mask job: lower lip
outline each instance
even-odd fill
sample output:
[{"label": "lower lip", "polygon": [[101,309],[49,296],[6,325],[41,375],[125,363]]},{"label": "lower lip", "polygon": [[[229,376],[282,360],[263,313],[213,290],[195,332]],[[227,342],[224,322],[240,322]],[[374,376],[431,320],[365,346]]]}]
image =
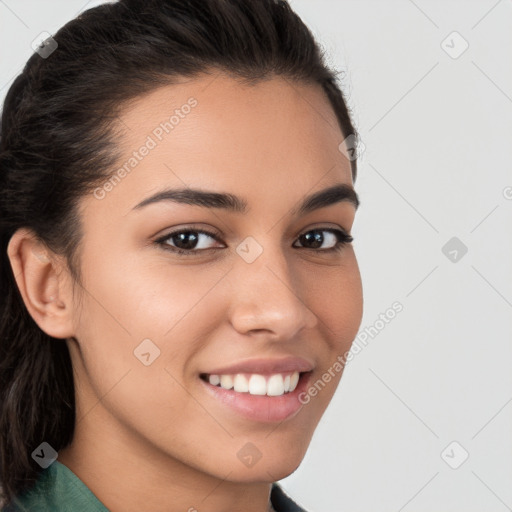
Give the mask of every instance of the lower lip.
[{"label": "lower lip", "polygon": [[302,373],[295,390],[280,396],[254,395],[234,391],[233,389],[227,390],[218,386],[214,386],[200,378],[207,391],[215,398],[242,416],[252,421],[265,422],[281,422],[290,418],[296,415],[303,405],[299,400],[299,394],[306,389],[311,376],[311,372]]}]

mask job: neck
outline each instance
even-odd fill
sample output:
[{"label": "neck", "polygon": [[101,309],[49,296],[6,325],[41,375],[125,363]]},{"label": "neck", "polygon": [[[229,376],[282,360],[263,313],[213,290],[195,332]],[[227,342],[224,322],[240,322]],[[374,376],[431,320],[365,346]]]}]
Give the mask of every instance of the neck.
[{"label": "neck", "polygon": [[135,440],[133,432],[125,432],[121,427],[113,428],[112,423],[100,417],[107,412],[99,404],[76,425],[73,441],[69,446],[59,451],[58,460],[72,471],[111,512],[136,512],[149,509],[153,512],[224,512],[230,510],[243,510],[247,512],[275,512],[270,503],[271,483],[262,482],[237,482],[229,479],[237,476],[230,472],[221,478],[204,473],[163,453],[145,440]]}]

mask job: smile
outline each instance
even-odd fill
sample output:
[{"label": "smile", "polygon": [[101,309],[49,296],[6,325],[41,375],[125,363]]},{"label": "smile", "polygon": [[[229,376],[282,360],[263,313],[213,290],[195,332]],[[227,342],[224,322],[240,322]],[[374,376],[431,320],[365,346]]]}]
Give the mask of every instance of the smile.
[{"label": "smile", "polygon": [[236,374],[224,374],[220,375],[214,374],[202,374],[201,378],[214,386],[220,387],[227,390],[233,390],[238,393],[247,393],[253,395],[282,396],[295,390],[299,381],[300,374],[297,370],[293,372],[276,373],[271,375],[251,374],[240,373]]},{"label": "smile", "polygon": [[208,396],[223,409],[231,412],[248,420],[258,422],[281,422],[292,419],[301,409],[303,405],[299,398],[300,393],[306,389],[313,371],[291,371],[287,372],[265,374],[259,373],[239,373],[235,374],[225,373],[200,374],[200,379]]}]

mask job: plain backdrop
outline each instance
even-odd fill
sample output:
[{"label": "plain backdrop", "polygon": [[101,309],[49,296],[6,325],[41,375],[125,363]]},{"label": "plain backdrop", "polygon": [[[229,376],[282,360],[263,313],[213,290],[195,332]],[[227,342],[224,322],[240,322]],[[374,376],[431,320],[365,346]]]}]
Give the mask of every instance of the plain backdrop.
[{"label": "plain backdrop", "polygon": [[[308,512],[405,511],[501,512],[512,509],[512,149],[512,2],[508,0],[453,1],[411,0],[290,0],[291,4],[319,39],[331,65],[342,71],[341,82],[363,143],[356,187],[362,201],[353,232],[364,285],[365,310],[360,333],[366,332],[367,341],[347,366],[336,395],[321,421],[302,465],[281,484]],[[0,98],[31,53],[31,41],[42,32],[53,33],[82,10],[103,2],[79,0],[42,1],[0,0]],[[398,301],[404,309],[383,326],[379,317]]]}]

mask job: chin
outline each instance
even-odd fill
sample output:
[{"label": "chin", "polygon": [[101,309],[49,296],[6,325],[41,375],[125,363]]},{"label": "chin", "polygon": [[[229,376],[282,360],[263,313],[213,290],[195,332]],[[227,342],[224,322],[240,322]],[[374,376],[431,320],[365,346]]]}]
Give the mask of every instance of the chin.
[{"label": "chin", "polygon": [[262,453],[260,458],[250,466],[240,463],[230,464],[225,473],[231,472],[228,479],[234,482],[266,482],[271,483],[282,479],[292,474],[300,465],[305,455],[304,451],[294,450],[284,450],[274,451],[271,453]]}]

